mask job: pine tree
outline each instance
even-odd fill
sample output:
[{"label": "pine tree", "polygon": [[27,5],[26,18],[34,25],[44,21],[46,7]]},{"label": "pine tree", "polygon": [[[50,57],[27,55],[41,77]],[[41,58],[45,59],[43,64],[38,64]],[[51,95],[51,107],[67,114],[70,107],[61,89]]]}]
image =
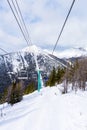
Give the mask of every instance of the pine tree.
[{"label": "pine tree", "polygon": [[65,72],[65,69],[64,69],[60,67],[58,67],[56,75],[56,81],[58,84],[62,82],[62,78]]},{"label": "pine tree", "polygon": [[33,92],[37,89],[35,89],[35,84],[33,82],[29,84],[24,91],[24,94],[28,94]]},{"label": "pine tree", "polygon": [[56,82],[56,71],[54,66],[53,69],[51,72],[50,77],[49,75],[49,80],[47,81],[47,85],[52,86],[54,86]]},{"label": "pine tree", "polygon": [[12,89],[11,87],[11,92],[8,98],[8,103],[10,103],[12,105],[16,103],[21,101],[23,96],[23,94],[21,90],[22,90],[21,87],[20,83],[13,82]]}]

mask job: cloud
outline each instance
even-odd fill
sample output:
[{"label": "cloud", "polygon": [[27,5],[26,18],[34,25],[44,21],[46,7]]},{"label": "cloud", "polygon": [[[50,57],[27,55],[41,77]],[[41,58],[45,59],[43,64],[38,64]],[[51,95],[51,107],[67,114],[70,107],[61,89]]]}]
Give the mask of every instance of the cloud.
[{"label": "cloud", "polygon": [[[35,2],[37,3],[32,4],[31,10],[32,14],[32,16],[39,16],[41,19],[42,20],[37,22],[39,23],[31,23],[31,30],[34,30],[29,32],[31,32],[31,34],[32,38],[34,42],[38,44],[45,43],[47,45],[54,45],[56,41],[62,26],[72,1],[70,0],[66,1],[64,0],[60,1],[54,0],[49,1],[45,0],[45,1],[39,3],[39,1]],[[84,19],[86,16],[86,14],[85,14],[83,19],[83,10],[82,12],[83,7],[84,7],[82,2],[78,2],[78,0],[75,4],[73,9],[71,13],[67,23],[64,29],[64,31],[60,40],[59,43],[62,46],[73,46],[80,43],[81,46],[86,43],[82,43],[82,41],[86,41],[87,40],[86,35],[87,31],[86,26],[87,28],[86,19]],[[39,5],[39,8],[36,7]]]},{"label": "cloud", "polygon": [[14,36],[7,33],[1,30],[0,31],[0,47],[4,49],[8,52],[11,51],[9,52],[16,51],[18,50],[16,49],[19,48],[18,51],[20,48],[20,46],[23,45],[24,40],[20,37]]},{"label": "cloud", "polygon": [[[52,49],[56,41],[59,34],[64,21],[69,9],[72,2],[72,0],[36,0],[38,1],[32,0],[21,0],[19,1],[18,2],[20,7],[27,27],[31,38],[32,42],[33,43],[41,47],[43,47],[47,49],[51,48]],[[82,46],[86,46],[87,36],[87,16],[86,11],[87,9],[86,4],[87,6],[87,2],[86,0],[80,1],[77,0],[70,15],[66,25],[59,41],[58,45],[56,49],[56,50],[61,48],[59,47],[67,48],[65,47]],[[1,0],[0,7],[0,47],[3,47],[9,51],[12,49],[13,50],[15,50],[15,48],[17,48],[16,50],[20,49],[21,49],[26,46],[26,42],[25,42],[18,26],[10,9],[7,2],[2,0]]]}]

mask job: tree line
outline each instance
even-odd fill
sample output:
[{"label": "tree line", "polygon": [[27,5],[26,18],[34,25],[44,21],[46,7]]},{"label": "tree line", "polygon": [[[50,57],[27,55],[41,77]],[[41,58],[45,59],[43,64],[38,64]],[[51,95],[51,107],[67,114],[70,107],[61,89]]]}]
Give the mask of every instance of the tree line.
[{"label": "tree line", "polygon": [[86,90],[87,76],[87,58],[82,59],[78,60],[78,59],[72,64],[67,63],[67,67],[65,68],[58,67],[56,70],[54,66],[53,69],[50,74],[49,79],[46,84],[48,86],[55,86],[55,84],[58,84],[63,83],[64,90],[63,93],[67,93],[69,85],[71,84],[72,86],[72,90],[78,91],[77,90],[77,89]]},{"label": "tree line", "polygon": [[56,83],[59,84],[62,82],[62,77],[64,76],[65,72],[65,68],[61,68],[60,66],[56,69],[54,66],[53,69],[50,74],[49,77],[48,81],[46,82],[46,86],[51,86],[49,87],[55,86]]},{"label": "tree line", "polygon": [[33,82],[32,81],[29,85],[25,86],[23,81],[16,82],[15,79],[12,84],[13,85],[9,85],[11,86],[5,88],[3,93],[2,91],[0,94],[0,104],[5,103],[3,102],[7,102],[9,104],[13,105],[18,102],[19,102],[23,99],[23,95],[25,95],[31,93],[36,90],[35,86]]},{"label": "tree line", "polygon": [[80,89],[85,91],[86,89],[87,75],[87,58],[83,58],[85,59],[75,60],[77,61],[73,64],[69,66],[68,64],[68,68],[66,70],[66,74],[65,72],[64,78],[65,86],[64,84],[65,92],[66,93],[68,88],[68,84],[71,83],[72,85],[72,90],[78,91],[76,90],[79,89]]}]

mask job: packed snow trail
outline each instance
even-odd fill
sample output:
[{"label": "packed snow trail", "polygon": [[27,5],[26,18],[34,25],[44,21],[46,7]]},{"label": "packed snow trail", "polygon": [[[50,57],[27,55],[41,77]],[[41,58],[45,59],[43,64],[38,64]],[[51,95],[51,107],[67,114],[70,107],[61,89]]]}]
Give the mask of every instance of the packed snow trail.
[{"label": "packed snow trail", "polygon": [[43,88],[39,94],[37,91],[32,94],[25,96],[24,97],[23,101],[14,105],[13,107],[6,105],[4,111],[5,115],[2,117],[0,117],[0,130],[41,130],[87,130],[87,92],[80,92],[76,94],[72,92],[73,93],[70,93],[63,95],[60,93],[57,87],[52,87],[54,88]]}]

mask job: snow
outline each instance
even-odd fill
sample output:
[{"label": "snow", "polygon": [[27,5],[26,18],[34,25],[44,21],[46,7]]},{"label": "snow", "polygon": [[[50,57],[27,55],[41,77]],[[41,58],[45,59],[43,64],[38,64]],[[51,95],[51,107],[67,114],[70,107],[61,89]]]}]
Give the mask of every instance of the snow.
[{"label": "snow", "polygon": [[69,58],[74,57],[87,56],[87,50],[83,48],[68,48],[70,49],[66,49],[62,51],[59,51],[58,53],[58,51],[53,54],[60,58]]},{"label": "snow", "polygon": [[0,54],[0,64],[3,64],[4,62],[3,58]]},{"label": "snow", "polygon": [[30,45],[32,46],[25,47],[25,48],[21,50],[21,52],[25,52],[34,53],[36,56],[40,54],[43,54],[51,58],[49,55],[50,54],[41,48],[35,45]]},{"label": "snow", "polygon": [[41,48],[36,46],[37,45],[32,45],[30,46],[23,49],[22,48],[22,52],[29,52],[33,53],[38,54],[43,52]]},{"label": "snow", "polygon": [[[39,92],[36,91],[30,95],[24,96],[23,101],[12,106],[5,104],[4,103],[3,117],[0,117],[0,130],[87,130],[87,92],[84,92],[78,91],[76,95],[75,92],[71,92],[67,94],[61,94],[60,90],[58,89],[60,86],[59,87],[55,87],[49,88],[51,87],[44,88]],[[0,108],[3,107],[1,104],[0,107]]]}]

